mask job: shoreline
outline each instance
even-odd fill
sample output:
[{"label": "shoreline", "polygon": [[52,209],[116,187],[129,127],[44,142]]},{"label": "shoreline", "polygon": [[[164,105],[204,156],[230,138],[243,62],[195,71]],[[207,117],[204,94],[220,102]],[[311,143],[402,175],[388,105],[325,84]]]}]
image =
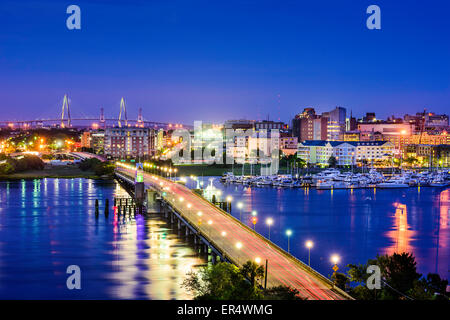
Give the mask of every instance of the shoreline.
[{"label": "shoreline", "polygon": [[77,167],[73,166],[47,166],[42,170],[33,170],[16,173],[5,175],[0,176],[0,181],[32,180],[37,179],[50,178],[67,179],[82,178],[98,180],[107,180],[112,178],[112,176],[101,176],[95,175],[94,171],[83,171]]}]

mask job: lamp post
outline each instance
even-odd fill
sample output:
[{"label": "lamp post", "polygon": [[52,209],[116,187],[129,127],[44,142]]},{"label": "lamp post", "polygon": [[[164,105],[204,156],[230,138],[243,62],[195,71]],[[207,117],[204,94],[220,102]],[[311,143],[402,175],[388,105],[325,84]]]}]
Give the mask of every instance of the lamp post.
[{"label": "lamp post", "polygon": [[191,214],[191,209],[192,205],[189,203],[188,202],[187,206],[189,214]]},{"label": "lamp post", "polygon": [[238,209],[239,207],[240,213],[240,221],[242,221],[242,212],[243,204],[242,202],[238,202],[237,205]]},{"label": "lamp post", "polygon": [[[333,254],[331,257],[331,261],[334,265],[332,269],[333,269],[334,272],[333,273],[334,276],[336,275],[336,273],[338,270],[339,269],[337,265],[340,260],[340,258],[337,254]],[[336,278],[334,277],[335,279],[336,281]]]},{"label": "lamp post", "polygon": [[266,223],[268,226],[268,230],[269,230],[268,234],[268,238],[270,241],[270,228],[273,223],[273,219],[269,217],[269,218],[266,219]]},{"label": "lamp post", "polygon": [[308,266],[310,266],[310,253],[311,249],[313,246],[314,245],[312,241],[311,240],[307,240],[309,241],[306,241],[305,245],[308,249]]},{"label": "lamp post", "polygon": [[255,232],[255,227],[257,222],[257,218],[258,217],[254,216],[252,218],[253,228]]},{"label": "lamp post", "polygon": [[231,202],[233,198],[231,196],[227,196],[226,198],[227,204],[227,210],[230,214],[231,212]]},{"label": "lamp post", "polygon": [[290,229],[286,230],[286,234],[288,238],[288,253],[290,253],[290,236],[292,235],[292,231],[293,230]]}]

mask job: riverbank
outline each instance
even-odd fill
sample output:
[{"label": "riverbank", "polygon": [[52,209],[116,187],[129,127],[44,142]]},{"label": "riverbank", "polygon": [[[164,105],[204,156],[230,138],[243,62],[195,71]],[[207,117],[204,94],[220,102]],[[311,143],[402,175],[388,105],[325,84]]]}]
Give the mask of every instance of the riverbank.
[{"label": "riverbank", "polygon": [[96,176],[94,172],[89,170],[83,171],[77,166],[70,165],[60,166],[54,166],[46,165],[43,170],[32,170],[0,176],[0,180],[14,180],[29,179],[52,178],[65,178],[63,179],[79,178],[100,179],[103,177]]}]

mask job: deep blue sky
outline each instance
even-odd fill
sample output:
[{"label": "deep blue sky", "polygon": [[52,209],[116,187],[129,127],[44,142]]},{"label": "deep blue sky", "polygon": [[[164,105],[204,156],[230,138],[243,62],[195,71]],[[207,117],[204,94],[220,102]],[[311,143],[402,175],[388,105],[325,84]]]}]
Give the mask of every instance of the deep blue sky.
[{"label": "deep blue sky", "polygon": [[[194,120],[220,121],[231,118],[272,118],[287,121],[306,106],[314,106],[320,113],[340,104],[360,117],[365,112],[375,111],[379,117],[419,112],[425,106],[430,110],[441,113],[450,111],[450,5],[448,1],[376,0],[266,1],[262,0],[188,1],[159,0],[155,1],[21,1],[1,0],[0,5],[0,106],[3,118],[19,119],[59,115],[63,94],[67,92],[70,96],[73,116],[96,115],[101,105],[108,116],[117,115],[121,96],[125,97],[130,117],[135,117],[139,107],[143,107],[145,119],[190,123]],[[70,32],[66,27],[66,7],[71,4],[80,5],[82,13],[82,30]],[[367,30],[365,9],[372,3],[381,6],[382,30]]]}]

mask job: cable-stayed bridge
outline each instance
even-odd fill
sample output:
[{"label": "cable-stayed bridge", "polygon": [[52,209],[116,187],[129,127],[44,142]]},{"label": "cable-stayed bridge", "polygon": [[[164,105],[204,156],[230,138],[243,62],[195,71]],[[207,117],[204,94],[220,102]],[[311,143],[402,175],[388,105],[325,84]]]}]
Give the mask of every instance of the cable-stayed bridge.
[{"label": "cable-stayed bridge", "polygon": [[103,108],[101,106],[99,116],[71,117],[70,101],[68,95],[66,94],[63,99],[60,116],[52,118],[21,120],[0,120],[0,127],[23,128],[27,129],[32,128],[50,126],[64,128],[71,128],[69,127],[80,128],[92,127],[94,128],[119,127],[142,127],[158,129],[167,129],[190,128],[190,126],[181,124],[161,122],[145,120],[142,115],[142,108],[139,108],[139,113],[137,119],[128,119],[125,101],[123,97],[121,98],[118,116],[117,118],[109,118],[105,117]]}]

